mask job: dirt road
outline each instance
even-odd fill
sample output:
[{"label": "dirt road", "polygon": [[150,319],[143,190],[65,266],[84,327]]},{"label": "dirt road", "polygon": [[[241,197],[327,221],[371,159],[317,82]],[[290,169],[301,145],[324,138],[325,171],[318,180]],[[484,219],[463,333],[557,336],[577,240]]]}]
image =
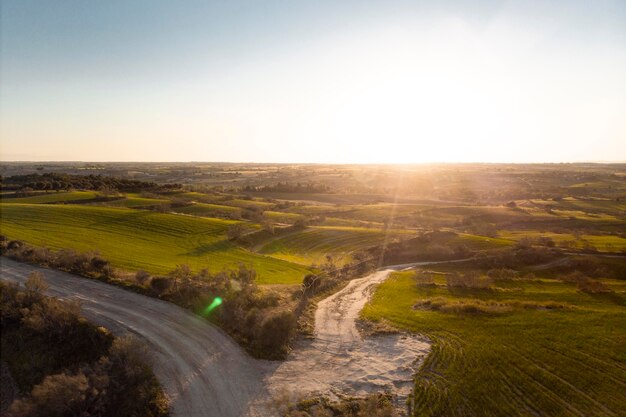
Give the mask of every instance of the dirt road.
[{"label": "dirt road", "polygon": [[2,257],[0,261],[0,278],[22,283],[32,271],[41,270],[50,286],[49,295],[65,298],[81,299],[84,315],[91,321],[107,327],[118,334],[130,331],[142,337],[155,352],[154,371],[171,399],[172,415],[182,417],[241,416],[262,417],[275,415],[266,403],[271,396],[288,394],[297,397],[320,394],[338,397],[345,395],[363,395],[373,391],[391,390],[398,395],[397,405],[400,410],[412,389],[413,374],[431,348],[429,342],[419,336],[399,334],[362,338],[355,326],[359,313],[370,297],[376,285],[385,280],[393,269],[438,263],[426,262],[396,266],[352,281],[343,289],[318,303],[314,339],[298,342],[289,358],[283,362],[258,361],[251,358],[228,336],[208,322],[173,304],[147,297],[100,282],[79,277],[66,273],[15,262]]},{"label": "dirt road", "polygon": [[413,375],[430,349],[430,343],[425,339],[416,335],[398,334],[362,338],[356,326],[359,313],[370,297],[376,285],[385,280],[392,270],[387,269],[350,282],[345,288],[320,302],[315,315],[314,339],[299,342],[288,359],[277,368],[267,379],[268,388],[273,395],[289,395],[295,398],[318,394],[326,394],[336,398],[346,395],[360,396],[372,392],[390,391],[397,394],[396,406],[401,413],[405,408],[404,404],[413,387]]},{"label": "dirt road", "polygon": [[155,352],[154,371],[170,398],[173,415],[181,417],[201,417],[214,416],[235,417],[243,415],[254,400],[266,396],[263,384],[264,372],[268,369],[250,357],[229,337],[203,319],[170,303],[147,297],[96,281],[78,277],[66,273],[15,262],[1,257],[1,279],[19,282],[23,282],[33,270],[41,270],[50,286],[49,295],[65,298],[79,298],[82,303],[83,314],[91,321],[107,327],[118,334],[129,331],[141,336]]}]

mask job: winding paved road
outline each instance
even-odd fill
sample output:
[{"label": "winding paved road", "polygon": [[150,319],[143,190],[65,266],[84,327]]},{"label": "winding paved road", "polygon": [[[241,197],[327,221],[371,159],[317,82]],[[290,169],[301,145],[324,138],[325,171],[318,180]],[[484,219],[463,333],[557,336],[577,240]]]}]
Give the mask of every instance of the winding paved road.
[{"label": "winding paved road", "polygon": [[84,316],[93,322],[106,327],[118,334],[129,331],[139,335],[147,342],[155,353],[154,362],[154,371],[171,400],[172,415],[183,417],[237,417],[246,413],[250,404],[258,403],[260,398],[266,398],[263,379],[269,365],[251,358],[228,336],[205,320],[171,303],[148,297],[107,284],[61,272],[16,262],[3,257],[0,260],[1,279],[22,283],[32,271],[41,271],[50,286],[48,293],[55,297],[80,299]]}]

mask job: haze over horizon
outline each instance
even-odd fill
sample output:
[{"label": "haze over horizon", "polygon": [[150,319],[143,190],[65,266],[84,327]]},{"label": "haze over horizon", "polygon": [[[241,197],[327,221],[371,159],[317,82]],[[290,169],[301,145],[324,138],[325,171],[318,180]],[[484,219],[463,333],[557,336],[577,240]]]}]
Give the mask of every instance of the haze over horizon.
[{"label": "haze over horizon", "polygon": [[69,1],[49,2],[6,0],[1,3],[0,154],[1,161],[200,161],[354,163],[489,162],[624,162],[626,153],[626,3],[618,0],[533,2],[488,0],[473,2],[343,1],[299,2],[135,1]]}]

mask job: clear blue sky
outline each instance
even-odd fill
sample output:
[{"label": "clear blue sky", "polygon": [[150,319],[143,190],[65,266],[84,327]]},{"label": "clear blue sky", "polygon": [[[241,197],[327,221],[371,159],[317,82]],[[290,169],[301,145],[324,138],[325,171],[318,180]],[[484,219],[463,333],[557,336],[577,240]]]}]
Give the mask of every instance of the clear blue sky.
[{"label": "clear blue sky", "polygon": [[98,0],[55,1],[1,0],[0,156],[1,160],[176,161],[383,162],[483,161],[487,162],[626,161],[626,0],[498,1],[218,1]]}]

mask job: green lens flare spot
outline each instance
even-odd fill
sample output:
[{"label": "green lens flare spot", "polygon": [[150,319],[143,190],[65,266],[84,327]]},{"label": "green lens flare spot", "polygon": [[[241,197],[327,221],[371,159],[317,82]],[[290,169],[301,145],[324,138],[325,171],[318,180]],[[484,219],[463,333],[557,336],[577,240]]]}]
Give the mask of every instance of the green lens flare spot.
[{"label": "green lens flare spot", "polygon": [[204,312],[206,314],[208,314],[217,307],[222,304],[223,301],[221,297],[215,297],[211,304],[207,306]]}]

